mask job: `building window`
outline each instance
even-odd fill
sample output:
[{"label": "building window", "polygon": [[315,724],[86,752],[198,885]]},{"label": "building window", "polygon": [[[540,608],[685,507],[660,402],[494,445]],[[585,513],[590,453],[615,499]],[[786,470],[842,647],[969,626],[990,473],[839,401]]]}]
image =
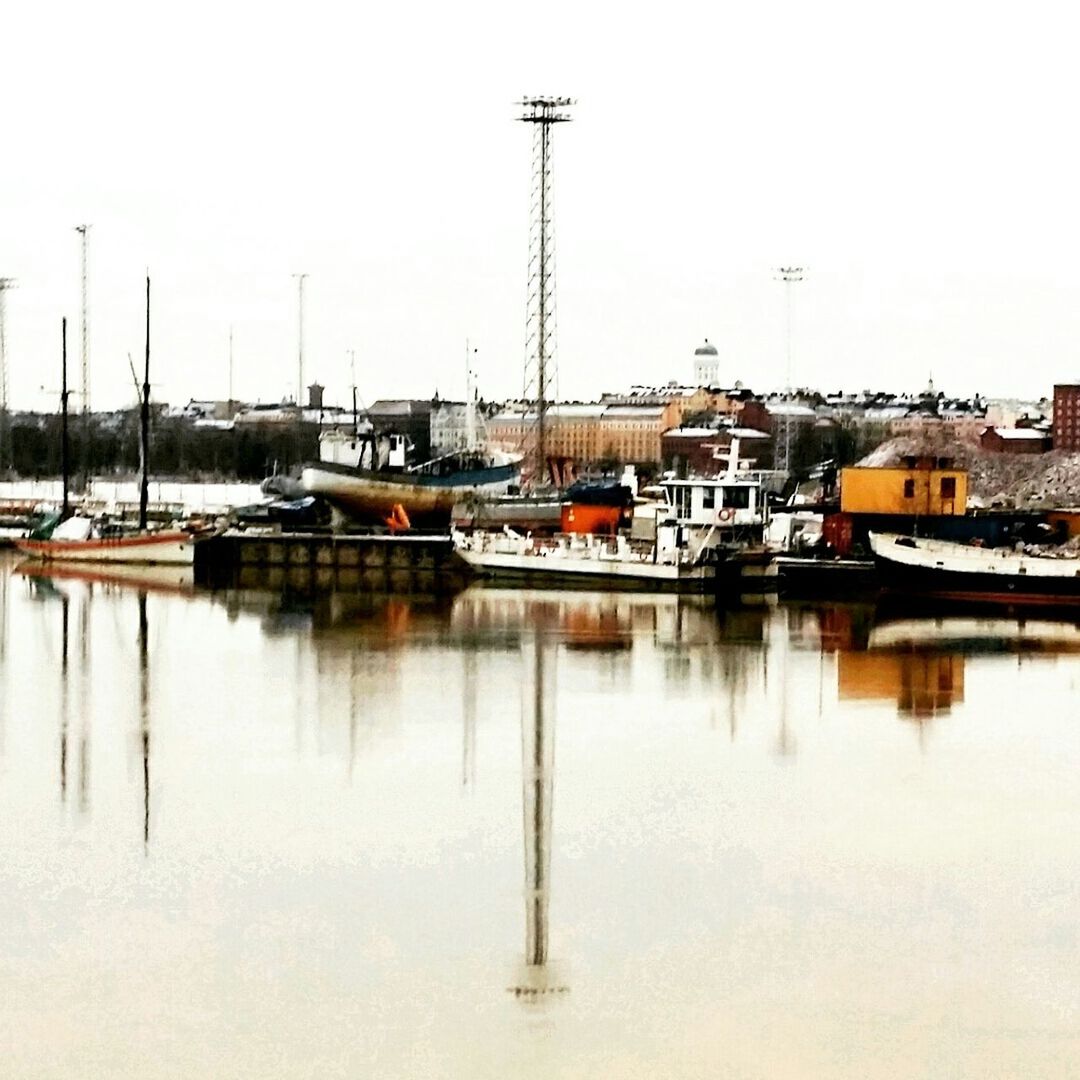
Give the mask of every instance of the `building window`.
[{"label": "building window", "polygon": [[940,488],[940,494],[943,499],[954,499],[956,496],[956,481],[955,477],[945,477],[941,479]]},{"label": "building window", "polygon": [[915,492],[915,483],[914,479],[905,479],[903,487],[903,497],[907,499],[914,498]]}]

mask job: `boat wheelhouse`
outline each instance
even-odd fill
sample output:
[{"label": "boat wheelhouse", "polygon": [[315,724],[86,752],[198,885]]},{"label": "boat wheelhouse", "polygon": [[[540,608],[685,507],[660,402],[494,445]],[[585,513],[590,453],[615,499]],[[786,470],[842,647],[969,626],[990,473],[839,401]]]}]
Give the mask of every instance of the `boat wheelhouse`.
[{"label": "boat wheelhouse", "polygon": [[661,485],[664,489],[670,516],[680,525],[691,528],[739,530],[740,535],[753,533],[759,539],[767,519],[767,508],[761,483],[750,478],[723,476],[715,478],[664,479]]}]

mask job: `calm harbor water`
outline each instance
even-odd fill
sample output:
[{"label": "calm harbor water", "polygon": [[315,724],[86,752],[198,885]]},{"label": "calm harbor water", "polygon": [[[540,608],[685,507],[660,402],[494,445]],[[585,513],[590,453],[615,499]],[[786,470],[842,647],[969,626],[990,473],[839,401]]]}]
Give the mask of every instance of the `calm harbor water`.
[{"label": "calm harbor water", "polygon": [[1074,1077],[1080,1056],[1080,886],[1075,864],[1080,811],[1080,627],[1067,623],[966,618],[881,620],[869,606],[763,604],[720,613],[700,601],[606,594],[471,590],[451,601],[333,597],[311,603],[266,593],[197,593],[173,573],[122,582],[22,575],[11,557],[0,560],[0,1037],[6,1077]]}]

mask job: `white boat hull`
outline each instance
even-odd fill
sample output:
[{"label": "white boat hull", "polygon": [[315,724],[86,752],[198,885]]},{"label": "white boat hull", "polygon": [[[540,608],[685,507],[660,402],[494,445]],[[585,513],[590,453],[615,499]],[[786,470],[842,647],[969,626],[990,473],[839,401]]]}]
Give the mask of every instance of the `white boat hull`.
[{"label": "white boat hull", "polygon": [[659,564],[644,560],[595,557],[575,554],[519,554],[490,551],[474,551],[459,546],[458,553],[476,573],[509,583],[619,587],[661,591],[703,591],[714,581],[714,567],[710,565],[695,566]]},{"label": "white boat hull", "polygon": [[191,534],[179,531],[164,531],[133,536],[78,540],[19,540],[16,546],[25,554],[42,560],[105,564],[161,564],[191,566],[194,560],[194,548],[197,541]]},{"label": "white boat hull", "polygon": [[1080,560],[1029,555],[1005,549],[987,549],[945,541],[871,533],[870,540],[882,585],[886,592],[908,597],[926,597],[1012,604],[1080,604]]}]

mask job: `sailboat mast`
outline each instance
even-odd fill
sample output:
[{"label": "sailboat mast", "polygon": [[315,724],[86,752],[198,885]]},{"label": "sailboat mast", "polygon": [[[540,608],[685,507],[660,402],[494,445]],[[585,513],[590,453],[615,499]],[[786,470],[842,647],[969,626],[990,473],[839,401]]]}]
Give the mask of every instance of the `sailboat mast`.
[{"label": "sailboat mast", "polygon": [[61,461],[62,483],[62,520],[66,520],[69,514],[69,498],[70,476],[68,421],[67,352],[67,318],[62,317],[62,369],[61,392]]},{"label": "sailboat mast", "polygon": [[354,440],[358,435],[358,419],[357,396],[357,388],[355,374],[355,350],[349,349],[350,361],[350,371],[352,398],[352,408],[353,428]]},{"label": "sailboat mast", "polygon": [[146,326],[144,380],[142,388],[140,418],[140,451],[141,479],[139,513],[139,530],[147,529],[148,507],[148,491],[149,487],[148,470],[149,442],[149,404],[150,386],[149,375],[150,353],[150,276],[146,276]]}]

